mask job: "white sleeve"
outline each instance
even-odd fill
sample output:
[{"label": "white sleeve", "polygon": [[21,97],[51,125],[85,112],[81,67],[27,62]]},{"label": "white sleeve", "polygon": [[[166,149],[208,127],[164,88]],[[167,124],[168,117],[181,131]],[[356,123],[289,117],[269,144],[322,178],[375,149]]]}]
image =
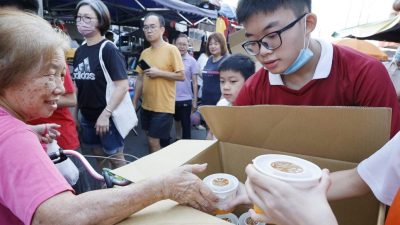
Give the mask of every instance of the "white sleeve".
[{"label": "white sleeve", "polygon": [[364,180],[371,189],[378,200],[387,205],[391,205],[392,202],[400,186],[400,131],[387,143],[383,147],[368,158],[364,160],[358,165],[357,170],[362,179]]},{"label": "white sleeve", "polygon": [[231,103],[227,100],[225,98],[221,98],[217,103],[216,106],[231,106]]}]

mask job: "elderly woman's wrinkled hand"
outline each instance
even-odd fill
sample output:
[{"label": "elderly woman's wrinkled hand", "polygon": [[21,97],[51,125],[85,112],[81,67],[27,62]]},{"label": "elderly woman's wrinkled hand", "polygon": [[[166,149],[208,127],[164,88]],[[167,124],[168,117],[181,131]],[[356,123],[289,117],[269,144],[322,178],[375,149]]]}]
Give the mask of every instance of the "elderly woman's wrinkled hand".
[{"label": "elderly woman's wrinkled hand", "polygon": [[215,209],[215,206],[218,201],[218,197],[205,185],[201,179],[194,174],[202,172],[206,169],[207,164],[203,164],[201,165],[197,164],[195,165],[185,165],[178,168],[174,170],[170,173],[165,176],[163,186],[163,192],[165,197],[173,200],[178,202],[179,204],[188,205],[199,210],[210,213]]}]

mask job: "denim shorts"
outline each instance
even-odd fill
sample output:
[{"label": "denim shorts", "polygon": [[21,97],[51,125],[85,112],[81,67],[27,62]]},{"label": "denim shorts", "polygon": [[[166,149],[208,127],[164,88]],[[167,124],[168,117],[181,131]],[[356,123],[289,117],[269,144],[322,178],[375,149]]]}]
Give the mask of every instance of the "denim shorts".
[{"label": "denim shorts", "polygon": [[142,108],[140,116],[141,117],[141,121],[142,129],[146,131],[148,136],[153,138],[164,139],[168,139],[170,138],[170,134],[173,123],[173,114],[169,113],[165,113],[149,111]]},{"label": "denim shorts", "polygon": [[96,135],[95,122],[91,122],[87,120],[81,115],[80,120],[81,136],[82,146],[89,148],[97,148],[102,147],[106,155],[112,155],[118,152],[118,150],[124,147],[124,140],[116,128],[111,118],[110,121],[110,127],[108,132],[102,136]]}]

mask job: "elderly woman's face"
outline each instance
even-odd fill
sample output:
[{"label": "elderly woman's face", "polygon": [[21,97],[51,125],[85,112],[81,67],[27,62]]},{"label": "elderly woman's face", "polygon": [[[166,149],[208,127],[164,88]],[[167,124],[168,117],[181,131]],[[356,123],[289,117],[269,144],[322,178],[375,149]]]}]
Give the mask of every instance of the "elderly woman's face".
[{"label": "elderly woman's face", "polygon": [[33,74],[27,75],[24,81],[14,87],[10,87],[5,91],[5,95],[7,98],[12,110],[25,121],[37,118],[50,116],[57,108],[57,102],[65,90],[63,84],[65,72],[65,67],[66,65],[63,51],[59,49],[50,62],[44,62],[39,74]]}]

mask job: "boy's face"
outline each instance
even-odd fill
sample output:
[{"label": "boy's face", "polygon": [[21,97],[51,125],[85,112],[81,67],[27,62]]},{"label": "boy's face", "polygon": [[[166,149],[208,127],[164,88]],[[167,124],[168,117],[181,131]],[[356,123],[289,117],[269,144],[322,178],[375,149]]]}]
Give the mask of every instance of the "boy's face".
[{"label": "boy's face", "polygon": [[220,84],[221,92],[224,98],[231,102],[231,103],[235,101],[238,94],[240,90],[245,82],[245,80],[243,76],[240,72],[228,70],[229,71],[220,71]]},{"label": "boy's face", "polygon": [[[280,74],[286,70],[296,59],[300,51],[304,47],[305,29],[305,17],[301,19],[290,28],[284,31],[280,34],[281,40],[281,46],[273,50],[269,50],[261,45],[259,54],[255,56],[267,70],[275,74]],[[279,8],[275,12],[266,14],[262,13],[255,14],[250,17],[244,23],[244,28],[245,26],[247,40],[252,41],[256,41],[262,39],[268,34],[279,31],[297,19],[293,11],[289,9]]]}]

